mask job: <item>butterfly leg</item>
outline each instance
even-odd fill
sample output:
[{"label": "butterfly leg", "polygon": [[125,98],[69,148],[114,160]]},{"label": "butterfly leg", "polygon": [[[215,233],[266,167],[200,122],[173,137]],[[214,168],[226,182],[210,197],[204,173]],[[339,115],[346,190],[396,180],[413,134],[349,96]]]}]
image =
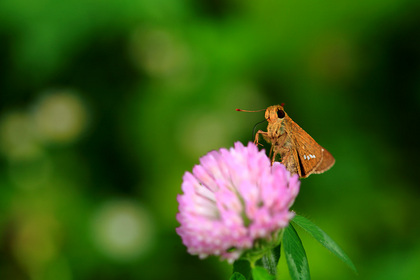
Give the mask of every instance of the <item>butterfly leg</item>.
[{"label": "butterfly leg", "polygon": [[[280,136],[274,144],[273,142],[271,148],[270,153],[271,163],[273,164],[275,160],[277,155],[280,154],[281,156],[282,162],[284,162],[284,158],[290,153],[290,149],[285,147],[284,146],[285,143],[287,139],[286,134],[284,134]],[[271,153],[272,151],[273,153],[273,154]]]},{"label": "butterfly leg", "polygon": [[289,161],[288,160],[289,158],[291,153],[289,152],[292,151],[288,148],[281,147],[278,152],[281,156],[281,163],[284,164]]},{"label": "butterfly leg", "polygon": [[269,153],[269,157],[270,159],[273,152],[273,147],[275,146],[271,145],[270,151]]},{"label": "butterfly leg", "polygon": [[263,146],[263,145],[259,143],[259,135],[261,134],[266,141],[268,140],[266,140],[268,136],[268,132],[265,132],[261,130],[258,130],[256,134],[255,133],[255,137],[254,144]]},{"label": "butterfly leg", "polygon": [[301,168],[299,164],[299,160],[296,151],[291,148],[283,147],[281,147],[278,152],[280,153],[282,157],[281,162],[291,174],[291,175],[295,174],[299,174],[300,178],[301,176]]},{"label": "butterfly leg", "polygon": [[273,152],[272,158],[270,154],[271,159],[271,163],[273,164],[275,160],[277,155],[280,154],[281,158],[281,162],[283,165],[286,160],[287,162],[287,159],[290,153],[290,149],[279,146],[274,147],[273,145],[272,148]]}]

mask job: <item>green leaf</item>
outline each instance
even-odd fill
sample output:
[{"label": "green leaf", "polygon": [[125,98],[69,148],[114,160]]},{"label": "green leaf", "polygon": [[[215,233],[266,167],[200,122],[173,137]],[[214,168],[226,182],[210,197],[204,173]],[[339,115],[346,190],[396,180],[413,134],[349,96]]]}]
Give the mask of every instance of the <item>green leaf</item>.
[{"label": "green leaf", "polygon": [[237,272],[234,272],[230,278],[230,280],[246,280],[245,275],[244,277],[241,273]]},{"label": "green leaf", "polygon": [[252,269],[252,274],[253,280],[275,280],[275,276],[270,274],[266,269],[262,267],[257,266]]},{"label": "green leaf", "polygon": [[233,265],[233,273],[234,275],[236,271],[237,272],[243,276],[246,278],[244,279],[252,279],[251,276],[251,269],[250,262],[246,260],[242,259],[238,259],[240,260],[235,261]]},{"label": "green leaf", "polygon": [[292,220],[292,222],[300,227],[310,234],[314,238],[319,242],[326,248],[334,254],[346,264],[357,274],[357,271],[354,265],[350,259],[338,245],[323,231],[317,226],[308,219],[298,215],[296,215]]},{"label": "green leaf", "polygon": [[279,245],[267,251],[260,260],[258,260],[256,264],[263,267],[267,269],[267,270],[270,274],[275,276],[277,272],[277,265],[279,261],[280,257],[280,252],[281,246]]},{"label": "green leaf", "polygon": [[290,225],[285,229],[283,237],[283,246],[289,270],[290,275],[293,280],[301,280],[310,279],[310,275],[307,257],[301,241],[297,233],[292,224],[288,224]]}]

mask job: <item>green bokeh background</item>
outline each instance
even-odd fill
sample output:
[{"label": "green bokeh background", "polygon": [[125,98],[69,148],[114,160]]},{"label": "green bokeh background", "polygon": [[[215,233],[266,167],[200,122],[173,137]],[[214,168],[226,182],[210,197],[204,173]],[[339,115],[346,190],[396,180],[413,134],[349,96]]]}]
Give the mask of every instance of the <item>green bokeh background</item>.
[{"label": "green bokeh background", "polygon": [[[237,113],[234,108],[259,109],[284,102],[289,116],[335,156],[336,164],[329,172],[304,179],[293,209],[321,226],[347,253],[360,271],[358,277],[324,248],[302,233],[313,279],[415,279],[419,277],[420,252],[418,139],[420,96],[420,6],[416,0],[317,1],[231,0],[143,0],[104,1],[1,0],[0,10],[0,279],[228,279],[232,267],[214,258],[202,260],[188,254],[175,232],[177,206],[176,197],[181,191],[182,176],[209,150],[232,146],[235,141],[248,143],[255,123],[263,119],[263,113]],[[279,272],[285,280],[289,278],[283,257]]]}]

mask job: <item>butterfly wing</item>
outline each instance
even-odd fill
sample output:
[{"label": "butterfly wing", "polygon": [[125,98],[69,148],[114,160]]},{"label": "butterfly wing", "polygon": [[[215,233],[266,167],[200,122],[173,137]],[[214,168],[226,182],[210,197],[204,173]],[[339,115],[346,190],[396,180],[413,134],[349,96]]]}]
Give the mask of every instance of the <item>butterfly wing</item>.
[{"label": "butterfly wing", "polygon": [[313,173],[315,174],[319,174],[324,172],[328,170],[334,165],[335,161],[335,160],[331,153],[327,151],[327,150],[323,148],[323,159],[321,163],[315,170]]},{"label": "butterfly wing", "polygon": [[[314,173],[321,173],[325,171],[330,168],[334,162],[332,155],[321,146],[307,133],[298,125],[292,120],[289,117],[288,119],[290,130],[288,133],[293,143],[293,155],[298,171],[299,177],[305,178]],[[324,162],[324,158],[325,156],[328,162]],[[331,158],[333,159],[333,163],[330,165]]]}]

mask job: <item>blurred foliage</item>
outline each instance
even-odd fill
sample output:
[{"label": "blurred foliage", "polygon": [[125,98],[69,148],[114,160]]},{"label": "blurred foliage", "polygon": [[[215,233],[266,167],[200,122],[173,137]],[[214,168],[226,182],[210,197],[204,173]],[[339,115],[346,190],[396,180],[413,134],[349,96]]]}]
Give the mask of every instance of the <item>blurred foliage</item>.
[{"label": "blurred foliage", "polygon": [[[330,235],[347,252],[359,271],[358,279],[415,279],[420,255],[420,226],[417,218],[420,193],[417,180],[419,147],[414,131],[419,127],[420,88],[420,6],[416,0],[319,1],[229,0],[143,0],[103,1],[1,0],[0,9],[0,279],[198,279],[228,279],[231,268],[213,257],[203,261],[188,255],[175,231],[177,203],[183,172],[190,170],[208,150],[232,146],[235,141],[249,142],[253,125],[263,119],[263,113],[248,114],[235,112],[234,108],[257,109],[285,102],[288,114],[336,157],[336,166],[326,173],[302,180],[301,192],[294,206],[295,211],[310,218]],[[313,279],[354,279],[352,272],[314,241],[302,234]],[[282,257],[281,272],[287,280],[288,274]]]}]

